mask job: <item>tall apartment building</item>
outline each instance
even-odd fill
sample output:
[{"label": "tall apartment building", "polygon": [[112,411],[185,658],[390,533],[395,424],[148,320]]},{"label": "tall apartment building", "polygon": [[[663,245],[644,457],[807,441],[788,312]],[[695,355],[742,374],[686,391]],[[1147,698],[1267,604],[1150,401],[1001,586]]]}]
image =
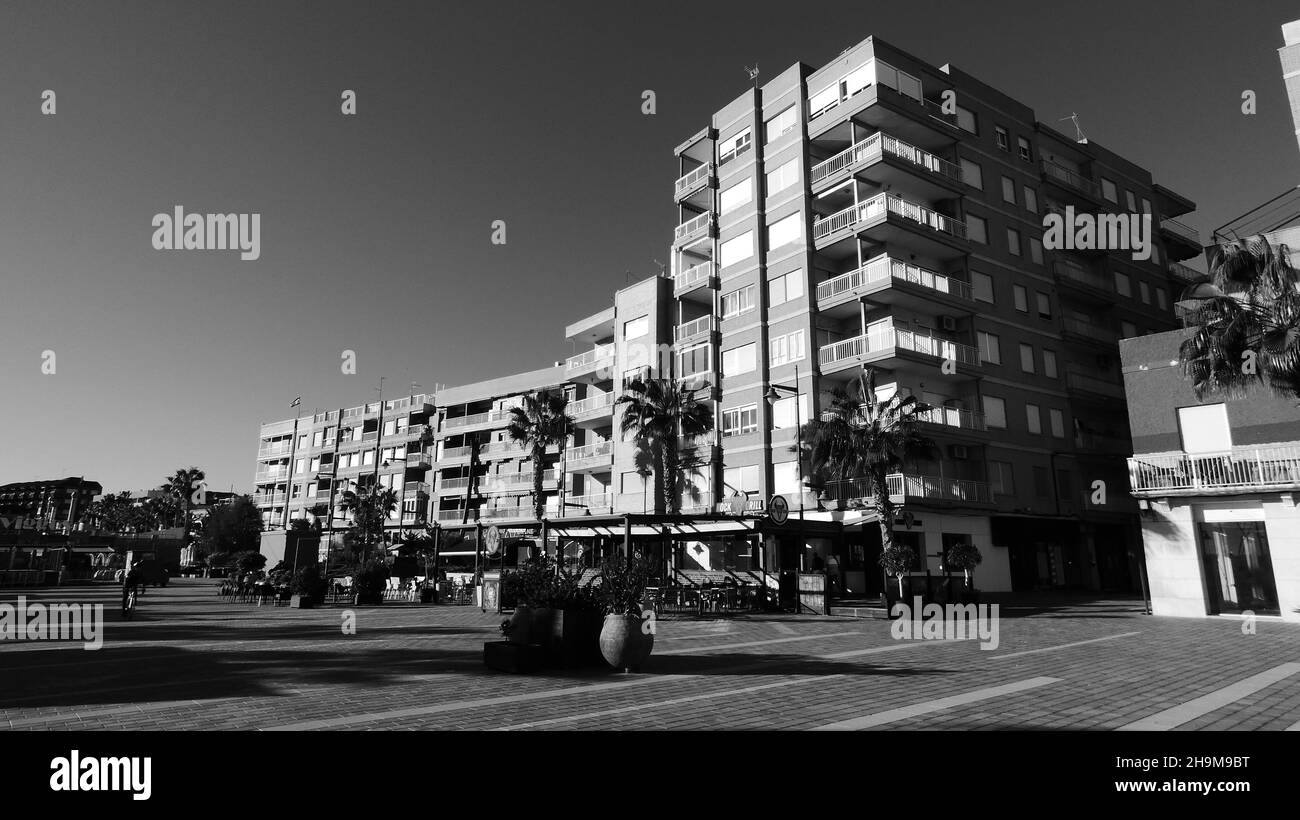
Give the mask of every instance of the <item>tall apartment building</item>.
[{"label": "tall apartment building", "polygon": [[[559,366],[440,392],[419,412],[438,426],[434,519],[451,522],[466,516],[466,500],[482,519],[530,521],[531,464],[503,436],[508,411],[522,393],[545,387],[566,391],[580,430],[570,446],[548,458],[547,507],[559,515],[654,511],[653,488],[617,429],[614,402],[639,372],[707,384],[718,427],[712,435],[682,444],[699,462],[683,500],[684,511],[712,511],[724,499],[746,494],[755,512],[775,493],[844,530],[831,546],[845,571],[879,581],[870,555],[874,524],[836,512],[813,512],[817,498],[801,489],[795,428],[825,410],[834,394],[872,367],[884,394],[907,393],[928,404],[923,425],[940,450],[891,477],[891,492],[912,514],[897,534],[920,555],[916,571],[938,570],[940,551],[955,541],[974,542],[985,555],[980,584],[987,589],[1050,587],[1123,588],[1137,581],[1129,565],[1141,544],[1135,503],[1125,490],[1129,433],[1118,361],[1118,339],[1174,328],[1173,298],[1197,273],[1180,262],[1202,252],[1197,232],[1171,218],[1193,211],[1193,202],[1152,181],[1149,172],[1095,143],[1076,141],[1039,122],[1031,109],[951,66],[934,67],[870,37],[817,70],[798,63],[722,107],[700,131],[677,147],[671,275],[652,277],[616,292],[613,306],[568,326],[565,336],[584,349]],[[1151,214],[1156,226],[1152,259],[1137,262],[1128,251],[1052,251],[1042,247],[1043,217],[1069,207],[1078,212]],[[842,500],[862,495],[861,481],[815,489]],[[293,422],[280,422],[263,445],[289,447]],[[268,487],[285,493],[284,471]]]},{"label": "tall apartment building", "polygon": [[1284,46],[1278,50],[1297,139],[1300,144],[1300,20],[1285,23],[1282,28]]},{"label": "tall apartment building", "polygon": [[13,483],[0,485],[0,517],[32,520],[35,526],[68,529],[72,529],[95,497],[103,491],[99,482],[87,481],[77,476],[62,479]]}]

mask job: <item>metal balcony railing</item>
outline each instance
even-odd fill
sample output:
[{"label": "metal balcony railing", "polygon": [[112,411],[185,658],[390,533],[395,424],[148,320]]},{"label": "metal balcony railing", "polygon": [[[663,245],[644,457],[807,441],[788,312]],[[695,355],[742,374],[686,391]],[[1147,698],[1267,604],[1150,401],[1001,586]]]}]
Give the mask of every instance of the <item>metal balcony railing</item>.
[{"label": "metal balcony railing", "polygon": [[1199,232],[1195,229],[1173,218],[1165,218],[1160,221],[1160,227],[1165,230],[1188,241],[1198,247],[1201,246]]},{"label": "metal balcony railing", "polygon": [[693,288],[705,283],[713,276],[714,267],[712,261],[706,261],[695,265],[683,271],[679,271],[674,277],[674,290],[679,292]]},{"label": "metal balcony railing", "polygon": [[927,269],[885,256],[879,256],[855,270],[818,284],[816,295],[819,302],[832,299],[844,293],[889,279],[895,279],[918,285],[966,300],[973,301],[972,289],[967,283]]},{"label": "metal balcony railing", "polygon": [[606,493],[602,494],[595,494],[566,498],[566,509],[564,513],[565,517],[586,514],[579,508],[584,507],[594,515],[606,514],[612,511],[613,501],[613,494]]},{"label": "metal balcony railing", "polygon": [[1178,262],[1171,261],[1167,263],[1169,272],[1175,277],[1186,284],[1192,284],[1201,281],[1206,275],[1188,266]]},{"label": "metal balcony railing", "polygon": [[1099,185],[1075,171],[1047,160],[1042,160],[1040,164],[1044,175],[1049,180],[1060,183],[1081,191],[1095,198],[1101,198],[1101,190]]},{"label": "metal balcony railing", "polygon": [[[992,497],[989,485],[985,482],[962,479],[899,473],[886,476],[889,495],[894,499],[912,498],[961,502],[991,503]],[[841,501],[870,499],[874,494],[869,478],[856,478],[843,481],[827,482],[826,491],[830,497]]]},{"label": "metal balcony railing", "polygon": [[1066,279],[1070,281],[1104,291],[1113,292],[1111,285],[1107,280],[1079,264],[1062,260],[1056,260],[1052,262],[1053,271],[1059,279]]},{"label": "metal balcony railing", "polygon": [[675,187],[675,195],[680,198],[706,182],[714,172],[711,163],[704,163],[676,180]]},{"label": "metal balcony railing", "polygon": [[921,422],[963,429],[981,431],[986,429],[983,413],[962,408],[935,406],[928,409],[916,411],[915,416]]},{"label": "metal balcony railing", "polygon": [[1109,343],[1118,342],[1119,334],[1108,327],[1078,320],[1071,317],[1063,317],[1063,327],[1067,332]]},{"label": "metal balcony railing", "polygon": [[279,455],[291,453],[291,442],[283,442],[259,447],[258,454],[259,458]]},{"label": "metal balcony railing", "polygon": [[578,466],[580,462],[598,459],[605,462],[609,461],[612,454],[612,441],[607,440],[579,447],[568,451],[566,458],[569,467]]},{"label": "metal balcony railing", "polygon": [[960,182],[963,177],[959,166],[882,132],[878,132],[813,167],[808,175],[812,184],[834,176],[859,163],[873,161],[887,154],[904,160],[932,173]]},{"label": "metal balcony railing", "polygon": [[713,217],[711,213],[703,213],[677,226],[674,235],[674,240],[682,240],[700,233],[704,231],[710,227]]},{"label": "metal balcony railing", "polygon": [[615,394],[611,391],[590,396],[569,405],[568,412],[575,419],[591,415],[608,413],[615,403]]},{"label": "metal balcony railing", "polygon": [[1135,495],[1195,494],[1208,492],[1253,491],[1274,488],[1300,488],[1300,444],[1279,444],[1262,447],[1236,447],[1227,452],[1202,454],[1173,453],[1136,455],[1128,460],[1131,487]]},{"label": "metal balcony railing", "polygon": [[893,194],[885,193],[818,220],[814,226],[814,239],[821,239],[838,231],[849,228],[861,222],[873,221],[890,214],[910,220],[944,234],[961,239],[966,239],[966,227],[964,223],[903,199]]},{"label": "metal balcony railing", "polygon": [[493,410],[488,412],[445,418],[443,425],[444,429],[453,429],[480,424],[503,421],[509,417],[509,412],[505,410]]},{"label": "metal balcony railing", "polygon": [[569,357],[566,361],[566,368],[568,372],[582,371],[599,367],[602,364],[611,364],[616,354],[616,345],[611,343],[606,345],[599,345],[594,348],[576,356]]},{"label": "metal balcony railing", "polygon": [[286,499],[286,493],[280,491],[280,493],[255,495],[253,498],[254,502],[257,506],[272,506],[285,504]]},{"label": "metal balcony railing", "polygon": [[877,352],[883,353],[896,348],[952,360],[969,365],[979,365],[981,361],[978,350],[970,346],[938,338],[914,331],[882,327],[856,337],[823,346],[819,351],[819,362],[823,366]]},{"label": "metal balcony railing", "polygon": [[430,489],[430,485],[426,482],[406,482],[403,486],[403,492],[408,496],[419,494],[429,495]]},{"label": "metal balcony railing", "polygon": [[674,330],[674,341],[680,341],[685,340],[707,332],[713,330],[713,316],[707,315],[677,326]]}]

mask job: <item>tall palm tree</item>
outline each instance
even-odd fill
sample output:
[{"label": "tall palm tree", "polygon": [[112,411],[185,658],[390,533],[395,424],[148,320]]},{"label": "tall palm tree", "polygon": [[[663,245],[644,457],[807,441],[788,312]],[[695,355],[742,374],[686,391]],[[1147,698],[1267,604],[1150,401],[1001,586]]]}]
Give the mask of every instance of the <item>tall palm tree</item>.
[{"label": "tall palm tree", "polygon": [[344,492],[339,503],[340,510],[345,514],[350,514],[355,527],[362,540],[363,551],[367,557],[374,534],[382,532],[385,521],[392,516],[396,509],[398,501],[397,495],[392,489],[379,485],[368,484],[360,487],[356,491],[350,490]]},{"label": "tall palm tree", "polygon": [[196,467],[178,468],[173,475],[167,478],[161,489],[175,499],[183,514],[181,526],[185,528],[185,542],[188,547],[188,537],[192,500],[196,482],[202,483],[206,478],[204,471]]},{"label": "tall palm tree", "polygon": [[872,509],[877,513],[884,553],[892,554],[894,547],[893,530],[898,510],[890,496],[887,478],[889,474],[900,471],[909,460],[931,456],[936,448],[935,443],[918,430],[916,413],[927,408],[911,396],[903,396],[897,392],[884,401],[877,396],[874,369],[866,368],[865,374],[855,382],[858,395],[856,401],[844,390],[837,391],[827,418],[809,421],[803,428],[804,445],[816,471],[843,480],[851,476],[865,479]]},{"label": "tall palm tree", "polygon": [[1281,395],[1300,399],[1300,274],[1290,263],[1287,245],[1273,245],[1262,236],[1250,240],[1234,241],[1216,246],[1211,255],[1209,281],[1192,285],[1184,292],[1179,306],[1185,326],[1196,330],[1180,346],[1179,359],[1199,399],[1216,392],[1239,397],[1261,383]]},{"label": "tall palm tree", "polygon": [[682,465],[679,455],[680,439],[702,436],[714,430],[714,418],[711,406],[697,399],[696,393],[703,390],[707,396],[708,384],[690,385],[673,379],[645,379],[637,378],[628,385],[625,393],[615,402],[623,407],[619,428],[624,436],[631,434],[638,450],[652,455],[658,474],[658,496],[655,507],[657,513],[677,514],[680,510],[681,492],[684,483]]},{"label": "tall palm tree", "polygon": [[529,450],[533,465],[533,495],[535,519],[540,522],[545,512],[545,502],[543,494],[545,450],[551,446],[563,446],[573,432],[574,420],[566,412],[568,397],[561,393],[542,390],[537,393],[523,396],[522,405],[511,408],[507,431],[510,440]]}]

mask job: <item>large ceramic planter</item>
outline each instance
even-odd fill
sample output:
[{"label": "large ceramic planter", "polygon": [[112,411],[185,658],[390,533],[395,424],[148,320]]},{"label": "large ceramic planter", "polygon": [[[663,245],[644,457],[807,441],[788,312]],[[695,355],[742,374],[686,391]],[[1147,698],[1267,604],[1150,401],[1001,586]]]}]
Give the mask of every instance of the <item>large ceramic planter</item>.
[{"label": "large ceramic planter", "polygon": [[653,647],[654,635],[642,631],[643,620],[640,616],[634,615],[608,614],[604,619],[600,634],[599,643],[602,656],[613,668],[636,672],[650,655]]},{"label": "large ceramic planter", "polygon": [[510,626],[505,636],[508,643],[528,644],[533,642],[532,635],[532,609],[526,606],[517,606],[509,620]]}]

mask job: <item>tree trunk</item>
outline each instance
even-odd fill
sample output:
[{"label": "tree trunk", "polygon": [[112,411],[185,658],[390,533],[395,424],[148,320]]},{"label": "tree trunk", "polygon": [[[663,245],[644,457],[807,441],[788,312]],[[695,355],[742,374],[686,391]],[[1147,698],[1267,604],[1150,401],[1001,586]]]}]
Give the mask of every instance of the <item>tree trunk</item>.
[{"label": "tree trunk", "polygon": [[534,445],[533,449],[534,471],[533,482],[535,519],[540,522],[543,517],[545,506],[543,495],[544,457],[545,448]]},{"label": "tree trunk", "polygon": [[677,514],[680,509],[680,498],[677,491],[677,476],[678,468],[674,441],[667,440],[662,443],[661,452],[663,479],[662,485],[663,497],[663,509],[668,514]]}]

